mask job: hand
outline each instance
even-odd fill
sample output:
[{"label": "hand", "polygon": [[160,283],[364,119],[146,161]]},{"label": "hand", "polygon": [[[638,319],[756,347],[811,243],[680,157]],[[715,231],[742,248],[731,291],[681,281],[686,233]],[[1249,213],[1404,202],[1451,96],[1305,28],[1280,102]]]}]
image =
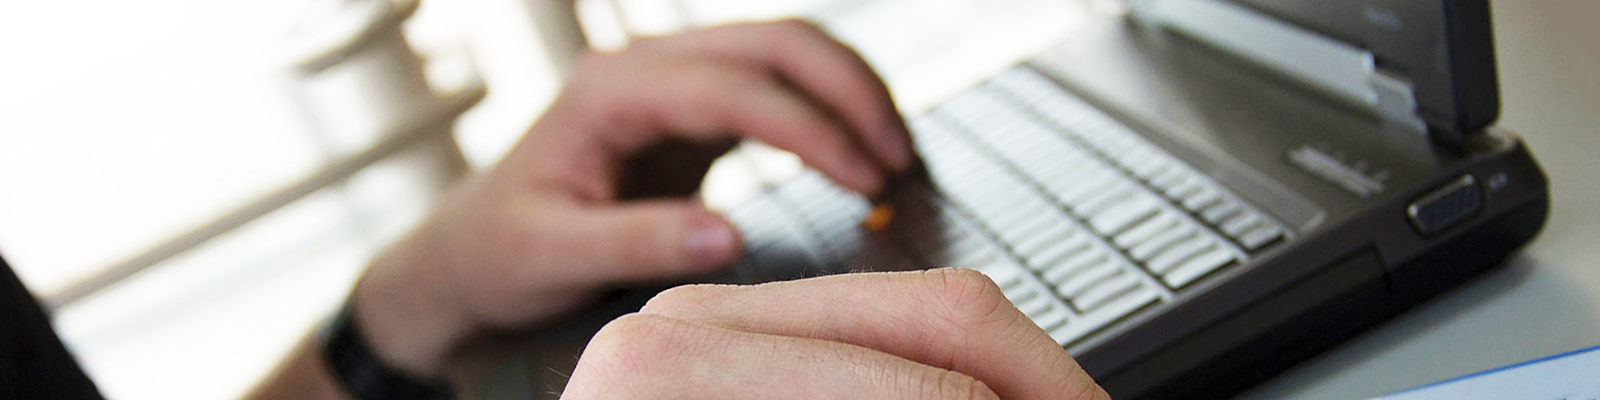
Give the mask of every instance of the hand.
[{"label": "hand", "polygon": [[639,42],[619,54],[591,54],[579,63],[561,95],[499,166],[471,178],[446,198],[422,227],[378,258],[354,291],[355,317],[382,359],[418,375],[435,376],[446,370],[449,353],[477,333],[529,325],[573,309],[604,288],[618,284],[705,273],[731,263],[741,253],[737,235],[728,223],[691,198],[711,161],[744,137],[788,150],[844,186],[867,194],[878,190],[886,176],[907,169],[913,162],[908,135],[883,85],[855,53],[804,22],[786,22],[731,26]]},{"label": "hand", "polygon": [[617,399],[980,399],[1045,400],[1109,398],[1058,344],[1007,301],[993,282],[975,271],[946,269],[922,272],[845,275],[753,286],[684,286],[660,294],[641,311],[610,323],[590,342],[561,399],[568,400]]}]

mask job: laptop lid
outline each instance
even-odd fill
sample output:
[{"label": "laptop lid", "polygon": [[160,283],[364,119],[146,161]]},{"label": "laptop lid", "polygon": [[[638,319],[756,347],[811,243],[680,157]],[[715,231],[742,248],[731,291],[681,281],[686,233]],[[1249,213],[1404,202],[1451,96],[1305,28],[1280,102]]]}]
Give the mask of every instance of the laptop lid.
[{"label": "laptop lid", "polygon": [[1143,19],[1160,23],[1304,81],[1403,124],[1411,124],[1441,142],[1454,145],[1497,120],[1500,110],[1491,21],[1488,0],[1136,0],[1135,12]]}]

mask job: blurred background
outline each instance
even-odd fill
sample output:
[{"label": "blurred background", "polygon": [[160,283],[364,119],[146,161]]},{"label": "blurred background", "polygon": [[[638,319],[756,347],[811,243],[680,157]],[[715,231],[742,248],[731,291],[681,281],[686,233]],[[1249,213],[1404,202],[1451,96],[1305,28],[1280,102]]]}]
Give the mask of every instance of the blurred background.
[{"label": "blurred background", "polygon": [[[1081,9],[1075,0],[424,0],[122,1],[0,2],[0,147],[0,253],[54,313],[57,329],[105,394],[112,399],[234,398],[242,394],[336,307],[371,256],[415,224],[453,179],[496,162],[552,100],[573,57],[584,49],[611,50],[625,47],[629,39],[730,22],[799,17],[811,19],[862,52],[886,78],[904,112],[913,113],[1072,34]],[[1494,2],[1505,110],[1502,125],[1527,134],[1531,146],[1552,171],[1589,159],[1582,147],[1541,145],[1541,135],[1594,137],[1600,101],[1600,51],[1576,38],[1600,38],[1600,31],[1585,18],[1600,14],[1600,1]],[[736,178],[776,179],[797,169],[791,157],[756,147],[741,151],[745,162],[721,165],[713,174]],[[713,207],[736,203],[743,190],[736,184],[705,194]],[[1553,176],[1559,206],[1564,180],[1582,178]]]}]

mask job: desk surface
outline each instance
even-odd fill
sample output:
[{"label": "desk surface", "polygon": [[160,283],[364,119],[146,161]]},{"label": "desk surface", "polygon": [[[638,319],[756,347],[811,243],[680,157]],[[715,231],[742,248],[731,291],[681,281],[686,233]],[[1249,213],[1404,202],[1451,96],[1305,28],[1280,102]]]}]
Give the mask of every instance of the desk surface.
[{"label": "desk surface", "polygon": [[[1589,257],[1600,233],[1600,214],[1585,210],[1600,203],[1600,180],[1586,175],[1600,149],[1600,76],[1591,72],[1600,62],[1600,44],[1585,39],[1600,37],[1600,28],[1588,19],[1600,13],[1600,1],[1560,0],[1543,2],[1497,2],[1493,3],[1504,111],[1500,125],[1522,135],[1551,178],[1553,211],[1544,232],[1507,266],[1417,308],[1295,368],[1243,396],[1252,399],[1365,399],[1489,368],[1600,344],[1600,263]],[[876,0],[827,21],[830,29],[863,52],[884,74],[901,104],[911,112],[1046,48],[1071,31],[1072,11],[1057,0]],[[906,12],[914,12],[917,21],[872,29],[886,19],[907,20]],[[527,372],[525,364],[501,371],[525,381]],[[945,42],[928,46],[919,41],[930,36]]]}]

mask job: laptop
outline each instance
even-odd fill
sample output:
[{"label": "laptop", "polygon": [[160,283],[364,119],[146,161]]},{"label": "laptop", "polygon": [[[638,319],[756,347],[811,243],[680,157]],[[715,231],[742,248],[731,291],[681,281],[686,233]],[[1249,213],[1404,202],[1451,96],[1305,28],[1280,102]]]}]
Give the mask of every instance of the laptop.
[{"label": "laptop", "polygon": [[862,226],[862,217],[884,207],[839,188],[812,171],[769,187],[725,214],[740,230],[749,252],[728,281],[761,282],[838,273],[952,267],[977,269],[994,279],[1009,299],[1069,352],[1116,399],[1229,397],[1502,263],[1541,229],[1549,207],[1545,175],[1519,139],[1493,126],[1500,109],[1487,0],[1132,0],[1123,8],[1092,7],[1090,28],[1036,57],[981,83],[908,120],[925,173],[893,184],[881,200],[895,215],[887,227]]}]

